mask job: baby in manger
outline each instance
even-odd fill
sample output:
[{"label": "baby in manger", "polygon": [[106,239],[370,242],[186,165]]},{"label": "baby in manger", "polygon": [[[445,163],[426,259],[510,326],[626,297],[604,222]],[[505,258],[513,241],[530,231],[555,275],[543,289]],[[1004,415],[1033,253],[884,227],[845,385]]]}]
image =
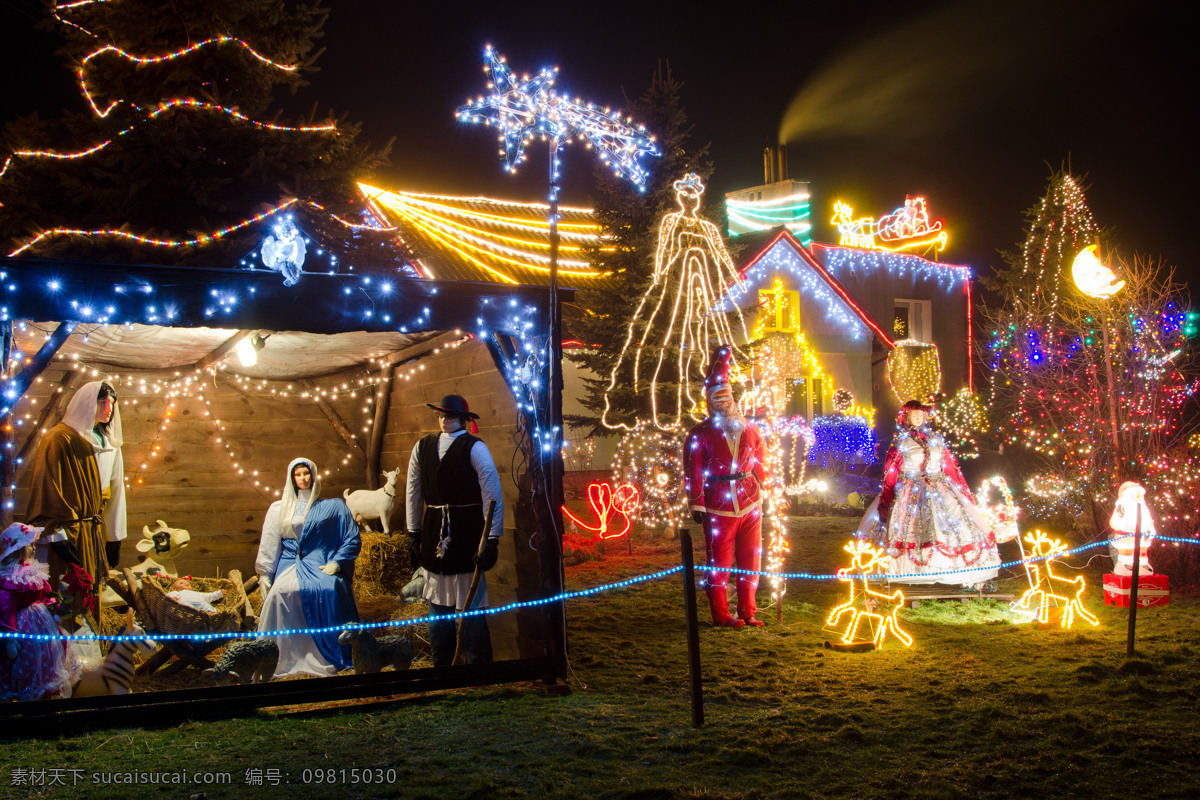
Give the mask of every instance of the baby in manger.
[{"label": "baby in manger", "polygon": [[224,591],[220,589],[210,593],[202,592],[193,590],[191,581],[187,578],[180,578],[172,583],[171,590],[167,593],[167,597],[184,605],[206,612],[213,612],[217,610],[213,604],[221,601],[224,596]]}]

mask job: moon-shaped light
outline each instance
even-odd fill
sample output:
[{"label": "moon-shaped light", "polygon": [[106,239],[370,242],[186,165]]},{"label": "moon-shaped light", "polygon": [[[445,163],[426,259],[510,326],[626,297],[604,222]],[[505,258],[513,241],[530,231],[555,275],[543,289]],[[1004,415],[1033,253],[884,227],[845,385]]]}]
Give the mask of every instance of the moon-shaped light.
[{"label": "moon-shaped light", "polygon": [[1093,244],[1084,248],[1075,258],[1072,267],[1072,276],[1078,288],[1085,294],[1094,298],[1107,298],[1113,296],[1125,285],[1125,280],[1117,281],[1111,269],[1101,263],[1096,253],[1097,246]]}]

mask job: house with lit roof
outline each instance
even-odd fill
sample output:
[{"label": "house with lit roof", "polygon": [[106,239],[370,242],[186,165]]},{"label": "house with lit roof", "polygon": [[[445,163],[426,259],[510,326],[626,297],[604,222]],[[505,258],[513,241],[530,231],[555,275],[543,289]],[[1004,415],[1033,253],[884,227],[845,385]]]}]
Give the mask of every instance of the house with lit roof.
[{"label": "house with lit roof", "polygon": [[[754,339],[770,341],[786,368],[781,377],[788,383],[785,413],[811,420],[834,412],[834,395],[845,389],[858,410],[870,410],[877,441],[889,442],[899,402],[887,379],[888,357],[899,340],[936,344],[941,368],[941,392],[951,394],[971,383],[970,272],[967,267],[935,261],[902,251],[807,242],[807,185],[788,181],[790,204],[805,211],[793,221],[780,221],[772,216],[781,206],[772,194],[748,221],[777,226],[743,232],[732,240],[742,284],[730,289],[731,298],[741,309],[754,308]],[[411,266],[419,275],[433,278],[541,285],[549,284],[549,210],[547,204],[383,190],[363,185],[362,190],[378,217],[393,223],[416,258]],[[559,283],[566,286],[591,287],[608,279],[588,263],[583,249],[603,245],[591,209],[561,207]],[[568,468],[601,468],[606,465],[615,441],[575,443],[593,455],[585,459],[568,459]],[[577,400],[582,375],[578,366],[564,361],[564,412],[587,414]]]},{"label": "house with lit roof", "polygon": [[887,375],[887,359],[898,342],[906,340],[936,345],[941,368],[941,392],[951,394],[972,383],[970,268],[887,250],[816,244],[805,247],[784,227],[739,236],[741,256],[735,259],[742,283],[730,290],[731,297],[741,309],[756,307],[754,337],[793,352],[787,413],[811,419],[834,412],[834,393],[843,389],[852,394],[854,406],[874,409],[874,426],[880,441],[890,441],[891,424],[902,400],[891,389]]}]

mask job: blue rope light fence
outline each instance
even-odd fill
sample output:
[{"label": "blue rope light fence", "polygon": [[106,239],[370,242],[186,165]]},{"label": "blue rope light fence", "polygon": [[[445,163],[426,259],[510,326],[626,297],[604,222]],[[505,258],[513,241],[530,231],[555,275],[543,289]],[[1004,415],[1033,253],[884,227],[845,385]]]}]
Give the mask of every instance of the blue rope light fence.
[{"label": "blue rope light fence", "polygon": [[[306,635],[349,630],[366,630],[417,625],[431,622],[490,615],[586,597],[675,575],[684,570],[683,565],[592,588],[560,593],[550,597],[514,603],[493,608],[475,609],[442,616],[431,616],[371,623],[354,623],[318,628],[200,634],[80,635],[27,634],[12,632],[0,632],[0,640],[11,639],[39,641],[63,640],[68,641],[97,641],[114,642],[149,639],[156,641],[207,641],[225,639],[274,638],[299,634]],[[1003,562],[997,566],[977,567],[926,574],[931,577],[967,574],[979,571],[1008,568],[1059,558],[1099,547],[1107,547],[1110,543],[1135,535],[1134,533],[1089,543],[1052,555],[1025,558]],[[788,580],[837,580],[838,574],[782,573],[745,570],[730,566],[718,569],[722,572]],[[1156,536],[1154,541],[1182,544],[1200,544],[1200,539],[1162,536]],[[716,571],[704,566],[696,566],[697,572]]]}]

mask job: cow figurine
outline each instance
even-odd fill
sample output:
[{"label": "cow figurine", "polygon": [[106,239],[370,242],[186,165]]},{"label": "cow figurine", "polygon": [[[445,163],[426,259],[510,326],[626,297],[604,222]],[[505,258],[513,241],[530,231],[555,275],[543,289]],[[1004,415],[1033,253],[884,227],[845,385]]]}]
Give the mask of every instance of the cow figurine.
[{"label": "cow figurine", "polygon": [[359,490],[352,492],[345,490],[343,494],[346,504],[357,523],[364,524],[366,519],[380,519],[384,534],[389,534],[389,519],[396,506],[395,496],[397,479],[400,471],[399,467],[391,471],[382,473],[387,482],[381,487],[374,490]]},{"label": "cow figurine", "polygon": [[[138,541],[135,546],[138,551],[147,555],[135,566],[130,569],[139,580],[144,575],[166,575],[178,578],[178,569],[175,562],[179,554],[190,544],[190,533],[184,529],[169,527],[163,520],[157,520],[155,529],[151,530],[148,525],[143,527],[143,538]],[[100,597],[101,606],[112,607],[124,605],[125,601],[111,588],[105,587]]]},{"label": "cow figurine", "polygon": [[156,528],[152,531],[147,525],[143,529],[143,539],[139,540],[135,546],[139,552],[146,554],[142,561],[130,570],[140,578],[143,575],[166,575],[178,578],[178,569],[175,562],[182,550],[190,544],[190,533],[185,529],[169,527],[163,520],[157,520]]}]

